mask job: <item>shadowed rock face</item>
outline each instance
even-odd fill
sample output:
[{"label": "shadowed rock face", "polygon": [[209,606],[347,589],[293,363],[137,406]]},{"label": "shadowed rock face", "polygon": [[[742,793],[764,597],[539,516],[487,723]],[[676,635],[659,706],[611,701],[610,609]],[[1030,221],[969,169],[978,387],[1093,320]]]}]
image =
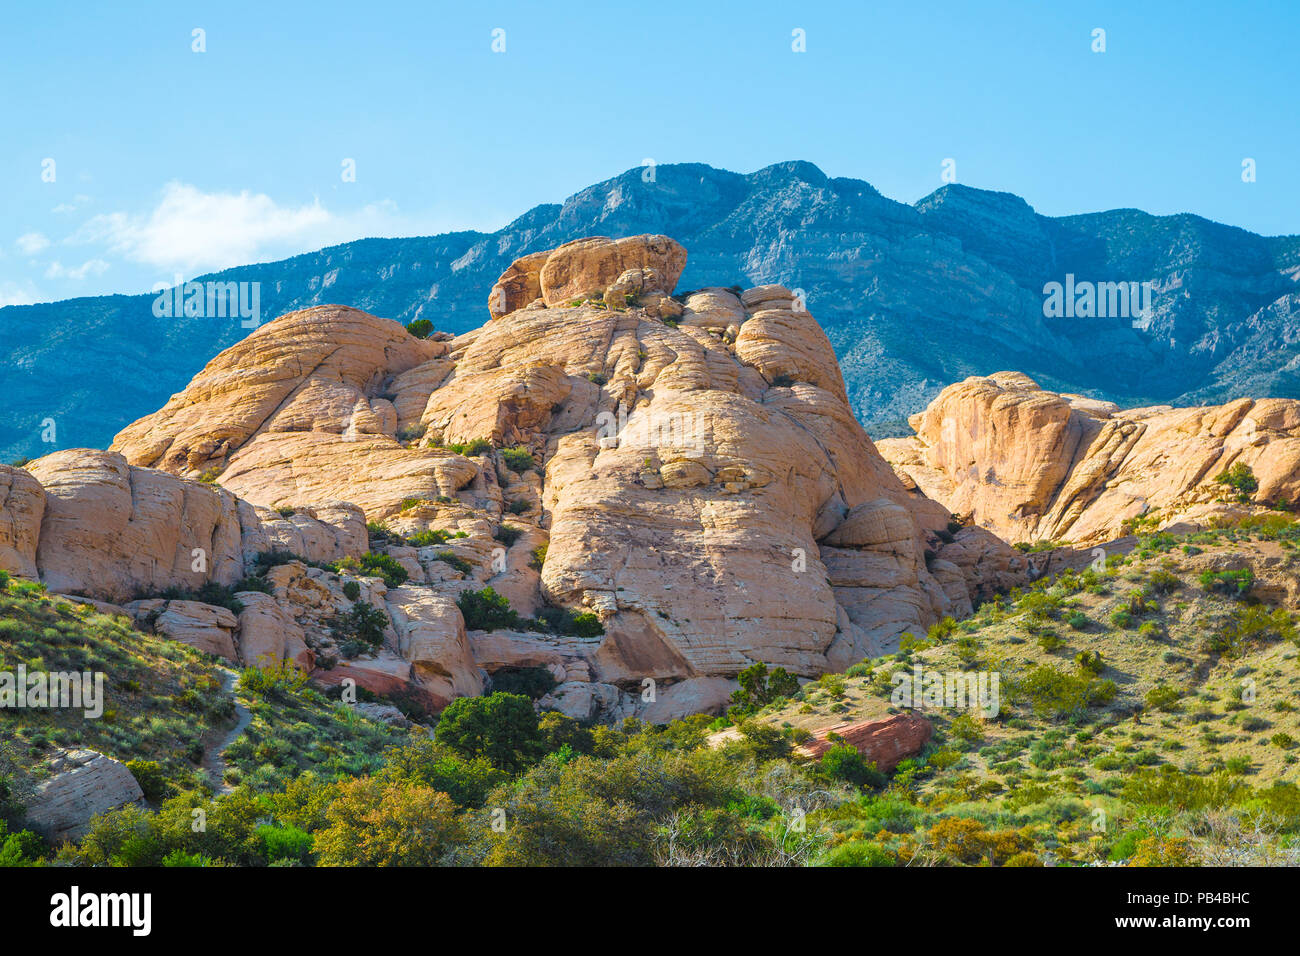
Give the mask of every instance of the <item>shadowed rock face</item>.
[{"label": "shadowed rock face", "polygon": [[[1023,374],[1007,372],[987,377],[972,377],[945,389],[926,411],[911,418],[916,437],[881,441],[878,445],[905,483],[959,513],[972,515],[977,523],[1012,541],[1067,540],[1076,545],[1100,543],[1120,537],[1124,520],[1149,513],[1162,526],[1181,521],[1198,522],[1263,510],[1262,502],[1295,501],[1300,491],[1300,402],[1284,399],[1240,400],[1223,405],[1178,409],[1167,406],[1122,410],[1113,404],[1045,391]],[[1239,462],[1250,467],[1259,484],[1252,503],[1242,503],[1215,476]]]},{"label": "shadowed rock face", "polygon": [[[46,516],[34,564],[68,590],[89,585],[88,569],[121,528],[156,528],[129,551],[149,555],[149,584],[185,580],[192,538],[214,541],[213,579],[229,584],[246,572],[270,526],[306,513],[330,533],[301,554],[316,561],[383,549],[410,574],[400,589],[366,577],[363,596],[388,622],[380,651],[341,663],[332,624],[351,607],[339,574],[293,562],[269,574],[281,613],[259,601],[217,630],[176,627],[200,641],[231,641],[235,654],[322,664],[322,680],[351,678],[384,694],[406,688],[432,707],[484,689],[489,672],[505,666],[547,666],[558,683],[551,703],[578,716],[665,715],[719,706],[738,671],[759,660],[809,677],[846,666],[949,614],[963,616],[980,593],[1024,580],[1025,566],[1017,552],[976,527],[948,535],[949,512],[905,488],[853,417],[830,343],[800,299],[779,285],[735,293],[719,287],[671,298],[686,252],[664,236],[584,240],[514,264],[496,285],[510,304],[531,296],[533,270],[542,294],[457,338],[414,339],[397,323],[338,305],[284,315],[218,356],[163,408],[120,432],[110,452],[41,459],[30,468],[44,486]],[[548,604],[596,614],[606,630],[602,638],[467,631],[455,596],[488,583],[527,616]],[[404,536],[431,531],[463,535],[432,546],[364,538],[356,511]],[[113,517],[144,509],[157,523]],[[64,527],[92,536],[78,550]],[[663,691],[642,699],[647,679]]]}]

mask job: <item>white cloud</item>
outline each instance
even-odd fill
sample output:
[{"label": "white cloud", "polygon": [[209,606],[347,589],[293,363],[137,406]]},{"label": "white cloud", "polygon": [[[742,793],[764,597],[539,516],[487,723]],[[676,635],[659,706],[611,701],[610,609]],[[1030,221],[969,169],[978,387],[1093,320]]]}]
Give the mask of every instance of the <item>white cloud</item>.
[{"label": "white cloud", "polygon": [[52,212],[58,214],[63,214],[72,212],[91,201],[91,197],[84,194],[76,194],[71,203],[61,203],[52,208]]},{"label": "white cloud", "polygon": [[20,284],[0,281],[0,307],[11,305],[23,305],[32,304],[40,300],[40,296],[36,289],[29,283]]},{"label": "white cloud", "polygon": [[65,267],[57,260],[51,262],[45,273],[45,277],[51,279],[69,279],[80,282],[89,276],[97,276],[102,274],[110,268],[109,263],[101,259],[93,258],[76,267]]},{"label": "white cloud", "polygon": [[334,233],[338,221],[320,205],[319,200],[295,208],[278,205],[270,196],[243,191],[239,193],[206,193],[191,185],[172,181],[164,188],[161,200],[148,215],[132,215],[120,212],[92,217],[74,236],[73,242],[105,242],[108,252],[132,261],[166,269],[212,270],[253,262],[293,250],[321,245],[320,233],[325,230]]},{"label": "white cloud", "polygon": [[24,255],[36,255],[48,247],[51,241],[42,234],[37,232],[29,232],[18,237],[15,244]]}]

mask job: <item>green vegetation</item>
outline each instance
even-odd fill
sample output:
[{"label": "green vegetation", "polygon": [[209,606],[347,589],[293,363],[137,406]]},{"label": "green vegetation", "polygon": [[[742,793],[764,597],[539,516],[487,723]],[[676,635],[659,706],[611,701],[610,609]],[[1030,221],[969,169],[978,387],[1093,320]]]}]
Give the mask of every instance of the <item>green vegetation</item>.
[{"label": "green vegetation", "polygon": [[530,450],[525,446],[516,446],[509,448],[502,448],[501,453],[502,459],[507,467],[511,470],[521,474],[538,469],[536,463]]},{"label": "green vegetation", "polygon": [[407,581],[410,573],[389,555],[368,552],[360,558],[360,565],[361,573],[382,577],[387,587],[395,588],[400,586]]},{"label": "green vegetation", "polygon": [[468,630],[520,629],[583,637],[597,637],[604,634],[604,628],[597,616],[589,612],[575,612],[566,608],[551,606],[543,608],[535,619],[524,619],[510,607],[508,600],[489,586],[481,590],[463,590],[456,600]]},{"label": "green vegetation", "polygon": [[489,440],[482,438],[476,438],[466,443],[453,443],[446,446],[451,452],[468,457],[480,456],[492,450],[493,446]]},{"label": "green vegetation", "polygon": [[1238,462],[1216,475],[1214,480],[1218,483],[1226,486],[1235,492],[1237,500],[1242,503],[1249,503],[1258,488],[1258,481],[1249,465],[1243,462]]},{"label": "green vegetation", "polygon": [[504,544],[507,548],[512,546],[523,534],[523,529],[515,526],[501,524],[494,533],[494,539]]},{"label": "green vegetation", "polygon": [[374,650],[381,646],[384,638],[384,630],[388,623],[387,616],[380,610],[367,602],[357,600],[348,611],[336,617],[332,629],[332,634],[339,643],[342,654],[349,659],[354,658],[365,651]]},{"label": "green vegetation", "polygon": [[[892,653],[803,684],[781,668],[758,662],[743,670],[727,718],[698,716],[664,725],[587,726],[534,704],[557,689],[550,671],[536,666],[496,670],[491,695],[455,700],[439,717],[404,729],[377,723],[309,686],[292,664],[243,672],[236,693],[253,714],[249,728],[226,750],[228,795],[213,797],[184,748],[229,725],[230,699],[221,690],[218,670],[191,649],[133,631],[123,622],[52,601],[35,585],[1,579],[0,668],[40,660],[52,669],[61,655],[126,653],[109,670],[114,721],[84,721],[73,740],[54,741],[50,714],[1,714],[0,785],[0,863],[55,862],[86,865],[700,865],[961,866],[1273,864],[1289,861],[1300,842],[1300,790],[1293,781],[1300,727],[1300,634],[1292,611],[1263,603],[1300,559],[1275,545],[1300,538],[1291,521],[1256,522],[1184,536],[1146,535],[1102,570],[1067,571],[983,603],[967,621],[941,621]],[[151,803],[105,814],[78,845],[55,851],[23,831],[19,808],[31,786],[21,770],[54,745],[91,745],[127,760]],[[892,675],[917,666],[942,673],[975,668],[1001,676],[996,712],[926,707],[936,735],[922,750],[885,772],[827,728],[895,713]],[[459,602],[468,626],[525,627],[566,633],[585,627],[583,614],[552,607],[526,622],[494,590],[464,591]],[[1253,589],[1196,587],[1204,567],[1250,567],[1262,542],[1270,545]],[[152,697],[168,697],[180,719],[119,742],[113,729],[134,714],[166,715]],[[827,739],[815,759],[796,748],[820,730]],[[1115,630],[1102,624],[1122,610],[1132,626]],[[190,828],[194,809],[207,813],[206,831]]]},{"label": "green vegetation", "polygon": [[430,320],[421,318],[408,323],[405,327],[407,332],[414,337],[420,339],[427,339],[432,333],[434,328],[433,324]]},{"label": "green vegetation", "polygon": [[0,571],[0,671],[13,673],[21,665],[29,671],[104,673],[103,714],[97,718],[87,717],[84,710],[64,708],[0,709],[0,740],[10,746],[8,771],[4,752],[0,752],[0,819],[5,815],[5,803],[22,784],[18,766],[39,767],[57,748],[89,748],[123,761],[138,760],[154,762],[167,779],[186,780],[196,773],[205,737],[233,720],[233,701],[223,693],[220,671],[210,659],[193,648],[133,628],[127,619],[96,613],[90,605],[73,605],[47,596],[42,585],[12,580]]}]

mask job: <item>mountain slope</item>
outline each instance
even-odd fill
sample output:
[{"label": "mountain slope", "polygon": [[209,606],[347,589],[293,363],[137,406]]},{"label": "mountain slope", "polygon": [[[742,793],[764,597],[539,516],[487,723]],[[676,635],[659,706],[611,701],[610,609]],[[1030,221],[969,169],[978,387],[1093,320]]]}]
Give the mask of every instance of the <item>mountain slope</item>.
[{"label": "mountain slope", "polygon": [[[1039,216],[1019,197],[950,184],[911,206],[888,199],[862,180],[829,177],[809,162],[787,162],[744,175],[697,164],[659,166],[649,183],[638,168],[581,191],[561,204],[540,205],[494,234],[466,232],[423,238],[361,240],[276,262],[235,268],[201,279],[260,282],[263,318],[337,301],[404,322],[424,316],[451,333],[468,331],[487,317],[483,291],[515,258],[587,235],[670,234],[692,249],[681,287],[690,290],[721,274],[800,289],[823,324],[840,360],[853,410],[874,434],[903,434],[903,422],[952,381],[1005,368],[1020,368],[1048,387],[1126,403],[1222,401],[1242,395],[1299,397],[1296,277],[1300,274],[1300,236],[1268,238],[1189,215],[1157,217],[1133,209],[1059,218]],[[197,372],[208,357],[249,333],[232,319],[153,317],[153,295],[99,297],[0,309],[0,347],[10,356],[2,383],[11,412],[0,425],[0,457],[45,454],[40,423],[53,417],[58,430],[53,447],[103,446],[120,427],[158,407]],[[1044,319],[1042,286],[1071,273],[1082,280],[1154,283],[1153,316],[1145,329],[1133,329],[1128,319]]]}]

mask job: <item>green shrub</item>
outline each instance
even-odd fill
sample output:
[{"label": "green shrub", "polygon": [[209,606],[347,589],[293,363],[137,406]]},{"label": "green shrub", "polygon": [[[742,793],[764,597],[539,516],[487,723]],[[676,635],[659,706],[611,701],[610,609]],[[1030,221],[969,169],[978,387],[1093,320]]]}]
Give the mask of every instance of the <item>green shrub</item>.
[{"label": "green shrub", "polygon": [[1167,570],[1159,569],[1149,575],[1148,584],[1153,591],[1159,594],[1168,593],[1181,587],[1183,583],[1176,575]]},{"label": "green shrub", "polygon": [[1250,567],[1238,570],[1220,571],[1205,570],[1199,576],[1200,586],[1207,591],[1224,593],[1234,597],[1242,596],[1248,594],[1254,586],[1254,575]]},{"label": "green shrub", "polygon": [[232,587],[232,592],[237,593],[243,591],[250,591],[268,594],[274,594],[274,589],[271,583],[264,577],[255,575],[243,578]]},{"label": "green shrub", "polygon": [[532,700],[522,694],[494,693],[486,696],[458,698],[452,701],[442,713],[434,732],[434,740],[467,758],[482,757],[501,770],[512,773],[521,771],[541,756],[542,738]]},{"label": "green shrub", "polygon": [[501,457],[508,469],[521,474],[538,469],[531,451],[524,445],[501,449]]},{"label": "green shrub", "polygon": [[426,529],[412,534],[406,537],[406,543],[417,548],[443,544],[451,537],[447,532],[435,529]]},{"label": "green shrub", "polygon": [[1163,684],[1151,689],[1145,696],[1144,701],[1147,708],[1154,710],[1169,711],[1175,708],[1181,698],[1181,693],[1176,689]]},{"label": "green shrub", "polygon": [[510,608],[509,601],[490,586],[478,591],[470,590],[462,591],[457,599],[457,604],[461,611],[467,630],[485,630],[510,629],[519,627],[520,621],[518,614]]},{"label": "green shrub", "polygon": [[291,662],[286,660],[266,667],[245,667],[240,675],[240,688],[250,695],[281,700],[286,700],[298,692],[306,685],[307,675]]},{"label": "green shrub", "polygon": [[390,555],[368,552],[360,558],[360,565],[363,572],[374,572],[378,576],[382,577],[387,587],[394,588],[401,586],[409,577],[407,570]]},{"label": "green shrub", "polygon": [[420,424],[416,424],[399,428],[396,433],[397,440],[401,442],[408,442],[420,439],[426,434],[427,426]]},{"label": "green shrub", "polygon": [[1099,651],[1089,652],[1085,650],[1078,653],[1075,658],[1076,665],[1083,671],[1094,676],[1100,675],[1104,671],[1105,667],[1102,657]]},{"label": "green shrub", "polygon": [[286,825],[279,826],[264,824],[255,831],[257,839],[261,842],[262,854],[269,864],[286,861],[305,864],[309,862],[314,840],[310,834],[292,826]]},{"label": "green shrub", "polygon": [[494,539],[504,544],[508,548],[512,546],[523,534],[523,530],[517,527],[503,524],[494,532]]},{"label": "green shrub", "polygon": [[829,851],[823,858],[820,865],[830,867],[891,867],[897,865],[897,857],[892,851],[878,843],[859,840],[842,844]]},{"label": "green shrub", "polygon": [[1258,489],[1258,481],[1249,465],[1244,462],[1238,462],[1218,473],[1214,480],[1218,483],[1225,485],[1235,491],[1238,502],[1245,503],[1250,501],[1252,496]]},{"label": "green shrub", "polygon": [[157,599],[193,601],[223,607],[237,615],[244,610],[244,605],[235,596],[235,588],[209,581],[194,590],[170,587],[157,592],[136,591],[135,600]]},{"label": "green shrub", "polygon": [[353,657],[362,650],[376,648],[382,645],[384,638],[384,631],[389,622],[387,616],[375,606],[363,601],[355,601],[349,611],[335,617],[331,631],[332,635],[340,642],[346,656]]},{"label": "green shrub", "polygon": [[160,802],[172,793],[173,789],[161,765],[157,761],[136,759],[125,762],[126,767],[135,778],[147,800],[154,803]]},{"label": "green shrub", "polygon": [[473,457],[483,455],[492,449],[492,444],[488,439],[477,438],[465,443],[456,443],[450,444],[446,447],[454,453],[468,457]]},{"label": "green shrub", "polygon": [[604,634],[605,630],[598,617],[592,612],[575,612],[567,608],[552,606],[547,606],[540,611],[533,624],[535,629],[544,630],[552,633],[585,637],[596,637]]},{"label": "green shrub", "polygon": [[1086,614],[1081,611],[1076,611],[1069,616],[1068,621],[1069,626],[1073,629],[1079,631],[1085,630],[1089,623],[1089,619]]},{"label": "green shrub", "polygon": [[508,504],[507,509],[510,514],[519,515],[531,510],[531,503],[525,499],[514,499]]},{"label": "green shrub", "polygon": [[408,323],[405,327],[407,332],[418,339],[427,339],[433,331],[433,323],[427,319],[421,318]]},{"label": "green shrub", "polygon": [[440,551],[435,554],[435,559],[449,565],[462,574],[469,574],[473,569],[471,563],[450,551]]},{"label": "green shrub", "polygon": [[850,745],[841,743],[831,747],[822,756],[819,763],[820,768],[831,780],[842,780],[860,788],[878,789],[887,782],[887,778],[877,770],[874,762],[868,763],[857,749]]},{"label": "green shrub", "polygon": [[783,698],[792,697],[799,691],[798,679],[781,667],[773,668],[769,674],[766,663],[758,662],[742,670],[737,676],[740,687],[731,694],[731,702],[740,713],[749,713]]},{"label": "green shrub", "polygon": [[344,582],[342,589],[345,597],[349,600],[354,602],[359,599],[361,590],[358,581],[349,580]]}]

